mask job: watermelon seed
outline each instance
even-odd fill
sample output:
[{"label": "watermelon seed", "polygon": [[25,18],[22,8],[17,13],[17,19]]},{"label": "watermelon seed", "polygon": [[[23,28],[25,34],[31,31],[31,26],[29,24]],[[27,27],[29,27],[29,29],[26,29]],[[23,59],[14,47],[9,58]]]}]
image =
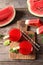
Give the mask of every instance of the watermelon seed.
[{"label": "watermelon seed", "polygon": [[41,0],[36,0],[33,2],[37,2]]},{"label": "watermelon seed", "polygon": [[34,2],[41,1],[39,0],[35,0]]},{"label": "watermelon seed", "polygon": [[43,11],[43,7],[37,7],[36,9],[40,10],[38,11]]}]

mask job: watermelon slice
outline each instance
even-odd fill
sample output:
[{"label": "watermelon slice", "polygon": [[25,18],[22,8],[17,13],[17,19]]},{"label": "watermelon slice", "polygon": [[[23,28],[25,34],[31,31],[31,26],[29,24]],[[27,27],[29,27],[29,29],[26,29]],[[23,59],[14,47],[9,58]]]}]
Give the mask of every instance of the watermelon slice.
[{"label": "watermelon slice", "polygon": [[28,8],[30,13],[36,16],[43,17],[43,0],[27,0]]},{"label": "watermelon slice", "polygon": [[37,34],[43,34],[43,26],[40,26],[40,27],[36,29]]},{"label": "watermelon slice", "polygon": [[2,27],[10,23],[15,17],[15,13],[16,13],[14,8],[11,4],[11,6],[8,6],[0,10],[0,27]]},{"label": "watermelon slice", "polygon": [[30,20],[25,20],[25,24],[29,26],[33,26],[40,27],[42,25],[40,20],[38,19],[28,19]]}]

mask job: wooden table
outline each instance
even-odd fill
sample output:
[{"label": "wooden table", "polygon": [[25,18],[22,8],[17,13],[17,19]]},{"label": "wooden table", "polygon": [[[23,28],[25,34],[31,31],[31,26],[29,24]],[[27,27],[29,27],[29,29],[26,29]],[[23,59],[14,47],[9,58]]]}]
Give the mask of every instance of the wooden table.
[{"label": "wooden table", "polygon": [[[38,42],[40,45],[41,46],[40,52],[37,53],[37,59],[36,60],[12,60],[9,58],[9,46],[8,47],[3,46],[3,40],[0,40],[0,65],[17,65],[17,64],[20,65],[21,64],[21,65],[38,65],[39,64],[39,65],[43,65],[43,43],[40,41],[41,40],[41,37],[40,36],[38,36]],[[14,1],[14,0],[12,0],[12,3],[13,1],[16,2],[17,1],[17,3],[15,3],[15,4],[17,4],[15,7],[16,8],[16,16],[15,19],[12,21],[12,23],[9,24],[10,25],[0,28],[0,33],[3,34],[7,35],[9,29],[14,28],[14,27],[17,27],[17,24],[16,23],[17,23],[17,20],[25,20],[26,19],[38,18],[32,15],[28,11],[26,7],[26,0],[23,1],[18,0],[18,1],[17,0]],[[25,6],[21,6],[21,8],[20,8],[20,5],[18,5],[19,4],[19,2]],[[40,18],[42,22],[43,21],[43,18]],[[19,6],[17,7],[17,5]],[[7,4],[8,5],[8,3]],[[1,1],[0,1],[1,2]],[[13,3],[14,4],[14,3]],[[17,4],[18,3],[18,4]],[[25,5],[24,4],[25,4]]]}]

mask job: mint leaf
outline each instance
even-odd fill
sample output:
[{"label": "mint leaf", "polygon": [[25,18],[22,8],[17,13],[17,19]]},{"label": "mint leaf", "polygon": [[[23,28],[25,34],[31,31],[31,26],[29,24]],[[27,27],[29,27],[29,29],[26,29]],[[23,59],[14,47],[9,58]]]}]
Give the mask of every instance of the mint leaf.
[{"label": "mint leaf", "polygon": [[18,54],[16,53],[20,52],[17,50],[13,50],[13,47],[12,49],[11,47],[10,52]]},{"label": "mint leaf", "polygon": [[41,38],[43,38],[43,34],[40,34]]},{"label": "mint leaf", "polygon": [[10,52],[14,53],[14,51],[11,47]]},{"label": "mint leaf", "polygon": [[43,34],[40,34],[41,38],[41,42],[43,43]]},{"label": "mint leaf", "polygon": [[29,34],[29,35],[32,39],[34,36],[34,34]]}]

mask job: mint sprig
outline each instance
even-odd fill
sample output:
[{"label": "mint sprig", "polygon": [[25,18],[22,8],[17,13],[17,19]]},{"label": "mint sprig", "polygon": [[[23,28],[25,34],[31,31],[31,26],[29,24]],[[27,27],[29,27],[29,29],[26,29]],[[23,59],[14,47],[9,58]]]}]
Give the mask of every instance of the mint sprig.
[{"label": "mint sprig", "polygon": [[43,38],[43,34],[40,34],[41,38]]},{"label": "mint sprig", "polygon": [[41,42],[43,43],[43,34],[40,34],[41,38]]},{"label": "mint sprig", "polygon": [[11,47],[10,52],[15,53],[17,54],[18,52],[18,50],[13,50],[13,47],[12,49]]},{"label": "mint sprig", "polygon": [[29,34],[29,35],[32,39],[34,36],[34,34]]}]

